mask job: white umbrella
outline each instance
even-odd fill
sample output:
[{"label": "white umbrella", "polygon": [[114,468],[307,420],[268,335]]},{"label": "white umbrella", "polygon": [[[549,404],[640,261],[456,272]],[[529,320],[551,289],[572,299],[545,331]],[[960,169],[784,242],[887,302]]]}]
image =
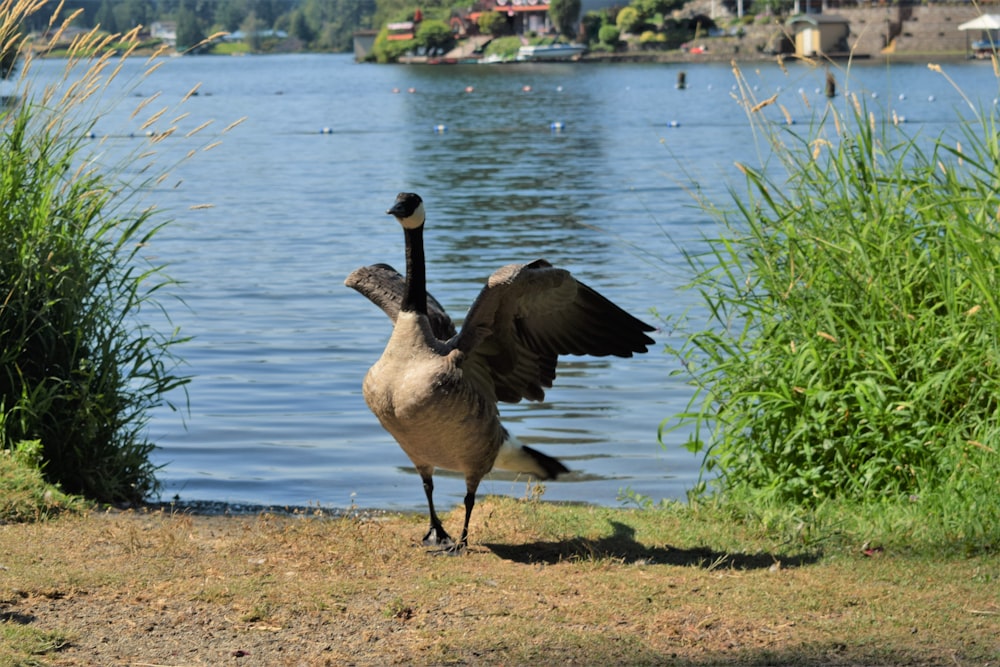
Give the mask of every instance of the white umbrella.
[{"label": "white umbrella", "polygon": [[977,18],[961,24],[958,27],[959,30],[996,30],[1000,29],[1000,15],[992,14],[984,14]]}]

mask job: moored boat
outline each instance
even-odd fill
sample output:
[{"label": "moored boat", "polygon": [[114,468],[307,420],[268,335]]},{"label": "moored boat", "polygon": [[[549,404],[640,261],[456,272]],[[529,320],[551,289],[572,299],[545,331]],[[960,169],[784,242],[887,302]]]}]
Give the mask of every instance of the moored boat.
[{"label": "moored boat", "polygon": [[556,43],[558,44],[520,46],[516,60],[521,61],[534,61],[567,60],[576,59],[585,52],[586,48],[584,45],[576,44]]}]

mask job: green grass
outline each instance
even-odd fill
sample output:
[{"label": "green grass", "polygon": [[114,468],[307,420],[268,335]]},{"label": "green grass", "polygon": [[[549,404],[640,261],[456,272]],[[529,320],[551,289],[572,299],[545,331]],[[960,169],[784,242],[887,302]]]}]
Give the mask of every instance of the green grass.
[{"label": "green grass", "polygon": [[812,521],[846,521],[927,543],[960,544],[964,548],[996,548],[1000,543],[1000,496],[993,490],[1000,475],[1000,274],[994,269],[1000,262],[1000,151],[992,109],[964,126],[960,143],[913,137],[852,97],[840,108],[830,105],[805,134],[759,120],[744,81],[745,104],[758,131],[770,141],[772,161],[765,169],[740,165],[747,181],[728,207],[704,204],[719,223],[720,235],[706,240],[707,251],[686,257],[710,319],[705,325],[679,324],[687,332],[683,344],[674,349],[697,392],[687,410],[664,422],[663,429],[690,428],[689,450],[704,454],[704,468],[719,490],[741,508],[778,515],[809,514]]},{"label": "green grass", "polygon": [[48,654],[57,652],[69,644],[69,638],[60,632],[44,631],[23,623],[17,618],[0,621],[0,667],[28,667],[32,665],[42,665],[47,663],[42,659]]},{"label": "green grass", "polygon": [[57,487],[47,482],[40,472],[42,466],[40,442],[19,443],[13,450],[0,450],[0,523],[41,520],[65,511],[81,511],[89,505],[81,498],[67,494]]}]

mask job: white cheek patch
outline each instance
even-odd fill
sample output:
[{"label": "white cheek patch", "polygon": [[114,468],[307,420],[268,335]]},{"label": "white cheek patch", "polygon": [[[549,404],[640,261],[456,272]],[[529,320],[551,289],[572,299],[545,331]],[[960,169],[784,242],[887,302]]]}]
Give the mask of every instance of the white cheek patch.
[{"label": "white cheek patch", "polygon": [[404,229],[415,229],[424,224],[426,218],[424,206],[423,202],[421,202],[412,214],[406,217],[399,218],[400,223]]}]

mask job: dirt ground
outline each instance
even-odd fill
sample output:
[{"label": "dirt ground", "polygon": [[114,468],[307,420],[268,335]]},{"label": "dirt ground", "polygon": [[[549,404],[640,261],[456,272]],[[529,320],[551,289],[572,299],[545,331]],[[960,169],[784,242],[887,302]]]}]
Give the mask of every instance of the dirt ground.
[{"label": "dirt ground", "polygon": [[[880,553],[832,558],[806,553],[743,552],[665,540],[682,527],[651,512],[582,511],[500,499],[488,499],[478,506],[471,549],[462,557],[431,557],[418,542],[425,518],[406,514],[335,518],[295,516],[196,516],[166,512],[97,512],[38,523],[0,526],[0,616],[6,629],[25,629],[35,639],[25,647],[8,633],[0,650],[0,664],[180,666],[184,665],[609,664],[1000,665],[1000,563],[986,556],[943,565]],[[460,512],[451,513],[445,523],[460,521]]]}]

